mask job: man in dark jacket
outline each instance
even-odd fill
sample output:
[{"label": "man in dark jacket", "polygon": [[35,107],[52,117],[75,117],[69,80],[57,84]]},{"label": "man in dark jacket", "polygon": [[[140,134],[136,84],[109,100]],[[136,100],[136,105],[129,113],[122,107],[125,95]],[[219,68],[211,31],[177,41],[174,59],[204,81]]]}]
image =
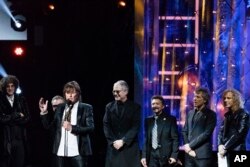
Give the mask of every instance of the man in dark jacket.
[{"label": "man in dark jacket", "polygon": [[[154,111],[154,116],[151,116],[145,119],[145,142],[143,147],[141,163],[142,163],[143,167],[168,167],[172,164],[178,163],[177,162],[179,150],[179,140],[177,124],[175,117],[167,114],[163,111],[165,106],[164,105],[164,100],[162,96],[156,95],[151,98],[151,106],[153,113]],[[156,134],[154,138],[154,130]]]},{"label": "man in dark jacket", "polygon": [[140,105],[128,100],[127,96],[129,91],[128,85],[124,80],[120,80],[113,84],[113,95],[115,100],[107,104],[105,114],[103,119],[104,133],[107,140],[107,151],[105,167],[140,167],[140,156],[138,140],[138,134],[140,129],[141,109]]},{"label": "man in dark jacket", "polygon": [[219,156],[223,157],[227,156],[228,161],[228,165],[230,165],[229,163],[231,153],[235,151],[246,151],[246,138],[249,128],[249,115],[245,110],[244,112],[243,102],[241,98],[241,95],[237,90],[233,89],[228,89],[223,92],[222,98],[223,96],[223,103],[224,107],[228,110],[225,114],[224,117],[225,117],[221,124],[218,136],[218,148]]},{"label": "man in dark jacket", "polygon": [[55,134],[53,148],[52,152],[57,155],[56,159],[58,167],[65,167],[65,164],[68,164],[72,167],[87,167],[87,159],[89,155],[92,155],[92,152],[90,140],[90,134],[94,129],[93,109],[90,104],[82,103],[81,100],[81,90],[79,84],[75,81],[71,81],[66,83],[63,90],[64,97],[68,103],[61,104],[56,108],[54,119],[50,123],[47,112],[48,101],[45,102],[41,97],[39,105],[42,122],[45,128],[51,128],[53,125],[55,129]]},{"label": "man in dark jacket", "polygon": [[185,167],[211,167],[212,163],[212,136],[214,129],[216,125],[216,113],[208,108],[210,97],[208,90],[204,88],[197,88],[194,93],[194,97],[193,102],[194,106],[194,110],[189,111],[186,119],[184,127],[182,131],[184,139],[185,163]]},{"label": "man in dark jacket", "polygon": [[0,167],[24,167],[25,163],[25,159],[27,160],[28,151],[27,130],[26,132],[27,127],[26,127],[30,119],[29,109],[27,103],[25,99],[21,94],[17,94],[16,92],[19,86],[19,81],[16,76],[10,75],[2,78],[0,82],[1,82],[0,103]]}]

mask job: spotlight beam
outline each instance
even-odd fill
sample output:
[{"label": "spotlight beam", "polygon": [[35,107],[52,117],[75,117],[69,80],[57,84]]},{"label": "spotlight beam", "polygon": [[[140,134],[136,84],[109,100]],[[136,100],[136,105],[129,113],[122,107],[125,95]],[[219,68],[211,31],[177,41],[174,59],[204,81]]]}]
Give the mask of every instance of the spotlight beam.
[{"label": "spotlight beam", "polygon": [[19,14],[15,14],[15,13],[13,14],[11,10],[10,11],[9,6],[11,6],[11,2],[8,3],[4,0],[0,0],[0,9],[2,9],[11,19],[11,27],[16,31],[25,31],[26,29],[26,23],[25,25],[26,20],[25,17]]},{"label": "spotlight beam", "polygon": [[[12,14],[6,2],[4,1],[6,0],[0,0],[0,8],[3,9],[4,12],[10,17],[12,17],[10,18],[16,22],[16,20]],[[11,2],[9,2],[9,5],[11,5]]]}]

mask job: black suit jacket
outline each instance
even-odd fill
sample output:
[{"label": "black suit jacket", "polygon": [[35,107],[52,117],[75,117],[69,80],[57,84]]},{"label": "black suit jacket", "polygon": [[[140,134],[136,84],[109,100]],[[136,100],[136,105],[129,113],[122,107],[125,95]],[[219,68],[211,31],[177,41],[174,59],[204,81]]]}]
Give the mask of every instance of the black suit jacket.
[{"label": "black suit jacket", "polygon": [[[140,153],[138,141],[138,134],[140,129],[141,113],[141,109],[140,105],[131,101],[127,100],[124,104],[124,110],[120,116],[118,111],[118,105],[116,101],[109,102],[106,106],[106,111],[103,119],[103,123],[104,133],[108,143],[107,150],[106,163],[105,167],[140,167]],[[113,146],[113,142],[121,138],[125,142],[124,146],[120,150],[116,150]]]},{"label": "black suit jacket", "polygon": [[[71,133],[75,134],[77,137],[79,152],[82,156],[92,155],[92,151],[90,137],[90,133],[93,132],[94,128],[93,107],[89,104],[79,102],[77,113],[77,124],[72,126],[72,130]],[[55,112],[55,115],[53,120],[51,123],[48,114],[44,115],[41,115],[42,124],[46,129],[55,128],[55,133],[52,152],[55,154],[57,154],[61,138],[61,131],[63,115],[66,104],[60,104]]]},{"label": "black suit jacket", "polygon": [[[13,106],[12,108],[10,104],[6,97],[6,95],[1,92],[0,95],[0,151],[0,155],[2,154],[6,154],[11,155],[12,146],[12,142],[13,138],[18,138],[20,141],[20,139],[24,141],[24,145],[27,149],[28,147],[27,126],[30,120],[30,115],[28,105],[25,98],[20,94],[15,94]],[[24,116],[22,118],[20,114],[21,112]]]},{"label": "black suit jacket", "polygon": [[216,117],[216,113],[213,111],[207,108],[203,108],[200,112],[196,120],[192,126],[192,122],[195,112],[196,111],[192,110],[187,115],[184,127],[182,131],[184,139],[184,144],[190,143],[189,144],[191,148],[191,149],[195,151],[196,153],[196,157],[197,159],[202,158],[210,158],[212,155],[212,136],[214,129],[216,125],[217,118]]},{"label": "black suit jacket", "polygon": [[[164,162],[168,162],[168,159],[171,157],[176,159],[177,161],[179,150],[179,140],[177,124],[176,119],[174,116],[168,115],[167,114],[163,112],[158,118],[157,122],[158,128],[157,127],[159,149],[161,157]],[[146,158],[147,164],[149,164],[150,154],[150,153],[152,149],[152,131],[154,124],[155,119],[153,116],[149,116],[151,117],[146,118],[144,123],[145,129],[145,140],[142,152],[142,158]]]},{"label": "black suit jacket", "polygon": [[225,118],[221,124],[218,136],[218,145],[222,145],[221,144],[225,146],[226,150],[231,151],[245,151],[246,149],[246,138],[249,128],[249,114],[245,111],[243,109],[239,109],[239,110],[234,113],[236,114],[234,114],[230,111],[226,113],[225,114]]}]

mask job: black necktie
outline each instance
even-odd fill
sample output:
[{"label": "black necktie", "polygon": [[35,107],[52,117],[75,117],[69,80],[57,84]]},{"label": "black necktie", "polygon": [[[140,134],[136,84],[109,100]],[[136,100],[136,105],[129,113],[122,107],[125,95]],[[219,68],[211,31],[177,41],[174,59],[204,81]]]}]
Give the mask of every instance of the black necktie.
[{"label": "black necktie", "polygon": [[197,121],[200,111],[196,110],[195,111],[192,122],[192,126],[194,126],[194,123]]}]

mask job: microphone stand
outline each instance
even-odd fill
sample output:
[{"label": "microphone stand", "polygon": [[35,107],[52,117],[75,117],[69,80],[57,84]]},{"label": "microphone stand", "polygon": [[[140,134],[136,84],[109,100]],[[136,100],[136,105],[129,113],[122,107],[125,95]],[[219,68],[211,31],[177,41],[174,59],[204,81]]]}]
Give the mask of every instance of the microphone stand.
[{"label": "microphone stand", "polygon": [[[71,111],[73,107],[73,105],[71,102],[69,105],[68,103],[68,108],[66,109],[65,114],[63,121],[64,123],[64,121],[71,122]],[[67,132],[65,128],[64,130],[65,131],[64,140],[64,156],[68,155],[68,130]],[[64,165],[64,162],[63,163]]]}]

